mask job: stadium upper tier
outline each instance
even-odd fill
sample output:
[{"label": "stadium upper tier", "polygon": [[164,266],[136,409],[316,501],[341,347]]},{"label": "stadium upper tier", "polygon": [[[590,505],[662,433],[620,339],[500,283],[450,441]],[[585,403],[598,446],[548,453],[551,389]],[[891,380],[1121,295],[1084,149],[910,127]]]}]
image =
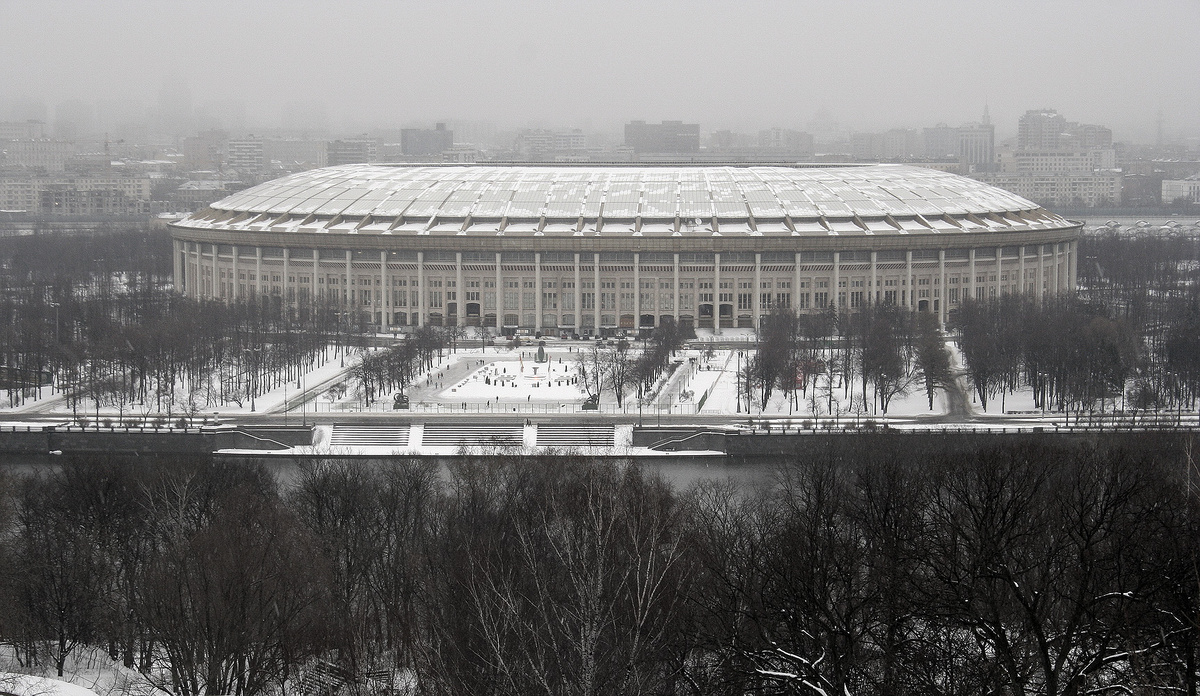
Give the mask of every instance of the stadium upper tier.
[{"label": "stadium upper tier", "polygon": [[614,237],[911,235],[974,232],[1011,232],[1065,229],[1078,226],[1029,201],[984,183],[936,170],[899,165],[766,166],[452,166],[350,165],[301,172],[236,193],[174,225],[194,230],[379,235],[466,235]]}]

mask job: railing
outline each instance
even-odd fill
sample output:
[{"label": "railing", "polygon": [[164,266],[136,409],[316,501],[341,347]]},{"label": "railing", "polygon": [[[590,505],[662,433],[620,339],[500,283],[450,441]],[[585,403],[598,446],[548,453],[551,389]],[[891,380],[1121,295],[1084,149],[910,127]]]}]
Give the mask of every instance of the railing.
[{"label": "railing", "polygon": [[[584,409],[582,403],[490,402],[477,403],[469,402],[411,402],[407,409],[394,409],[391,400],[381,399],[367,406],[359,402],[320,402],[307,404],[306,413],[392,413],[398,415],[410,413],[463,414],[577,414],[581,415],[598,414],[618,414],[635,416],[640,413],[636,399],[631,398],[620,407],[610,403],[601,403],[597,409]],[[642,405],[640,412],[643,417],[678,415],[695,415],[699,413],[695,403],[679,403],[660,406],[649,404]],[[299,409],[295,408],[288,412],[290,417],[300,417]]]}]

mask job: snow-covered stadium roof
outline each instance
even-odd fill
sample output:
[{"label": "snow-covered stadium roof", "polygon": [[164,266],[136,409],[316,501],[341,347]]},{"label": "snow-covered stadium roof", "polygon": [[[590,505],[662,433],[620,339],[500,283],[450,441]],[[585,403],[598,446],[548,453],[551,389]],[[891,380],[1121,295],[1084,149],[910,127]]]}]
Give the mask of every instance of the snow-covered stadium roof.
[{"label": "snow-covered stadium roof", "polygon": [[302,172],[241,191],[178,223],[180,227],[196,229],[367,234],[471,235],[476,234],[689,236],[743,234],[755,235],[906,234],[967,231],[1056,229],[1076,226],[1031,202],[988,184],[936,170],[900,165],[763,166],[463,166],[349,165]]}]

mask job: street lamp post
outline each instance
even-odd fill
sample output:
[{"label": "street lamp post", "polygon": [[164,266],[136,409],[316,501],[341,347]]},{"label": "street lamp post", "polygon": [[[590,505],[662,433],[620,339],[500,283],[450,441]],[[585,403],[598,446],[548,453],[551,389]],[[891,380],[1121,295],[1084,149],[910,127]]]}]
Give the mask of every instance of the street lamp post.
[{"label": "street lamp post", "polygon": [[736,392],[736,413],[741,413],[740,404],[741,406],[741,391],[742,387],[741,378],[741,363],[742,351],[738,350],[737,353],[737,366],[735,374]]}]

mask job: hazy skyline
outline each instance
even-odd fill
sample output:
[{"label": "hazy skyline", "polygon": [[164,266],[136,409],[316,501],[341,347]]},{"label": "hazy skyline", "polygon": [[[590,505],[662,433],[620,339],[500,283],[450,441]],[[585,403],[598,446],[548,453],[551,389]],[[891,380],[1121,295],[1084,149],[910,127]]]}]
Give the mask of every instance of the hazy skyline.
[{"label": "hazy skyline", "polygon": [[346,131],[447,119],[492,121],[507,127],[550,125],[612,130],[629,119],[699,121],[703,130],[806,126],[821,109],[849,129],[868,130],[978,121],[986,101],[1000,137],[1014,133],[1018,116],[1028,109],[1053,107],[1070,120],[1110,125],[1119,139],[1151,141],[1160,109],[1169,136],[1200,134],[1200,3],[1195,0],[1056,2],[971,2],[935,0],[900,2],[545,2],[244,2],[0,1],[6,32],[0,48],[0,118],[16,103],[43,102],[52,120],[56,104],[74,98],[88,103],[119,99],[156,105],[165,80],[187,84],[193,106],[222,102],[244,103],[247,127],[278,127],[285,102],[322,103],[333,127]]}]

